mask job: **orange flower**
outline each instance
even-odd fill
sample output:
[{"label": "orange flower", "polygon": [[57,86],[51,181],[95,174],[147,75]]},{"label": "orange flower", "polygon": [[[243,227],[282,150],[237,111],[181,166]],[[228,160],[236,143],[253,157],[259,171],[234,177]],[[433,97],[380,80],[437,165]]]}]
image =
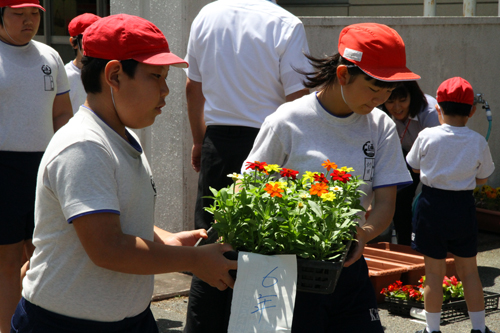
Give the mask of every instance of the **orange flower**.
[{"label": "orange flower", "polygon": [[331,160],[327,159],[322,165],[326,170],[327,168],[327,172],[328,172],[332,169],[337,169],[338,165],[334,163],[329,161]]},{"label": "orange flower", "polygon": [[285,191],[279,187],[279,184],[273,184],[275,185],[267,184],[266,183],[265,189],[267,193],[268,193],[273,197],[277,196],[278,197],[282,197],[282,195],[281,193]]},{"label": "orange flower", "polygon": [[321,197],[322,194],[328,193],[328,184],[322,183],[316,183],[311,185],[310,194],[312,195],[316,195],[320,197]]}]

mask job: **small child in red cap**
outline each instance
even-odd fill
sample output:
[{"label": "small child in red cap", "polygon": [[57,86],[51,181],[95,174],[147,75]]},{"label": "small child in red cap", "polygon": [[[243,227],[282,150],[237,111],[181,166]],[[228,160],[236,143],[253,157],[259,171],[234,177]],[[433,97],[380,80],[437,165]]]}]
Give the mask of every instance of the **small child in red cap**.
[{"label": "small child in red cap", "polygon": [[83,65],[81,61],[83,54],[82,43],[83,33],[88,26],[101,18],[93,13],[84,13],[73,18],[68,25],[68,31],[70,35],[69,41],[75,53],[75,59],[72,60],[65,65],[65,69],[67,74],[70,85],[70,97],[73,110],[73,113],[76,113],[80,107],[85,101],[86,97],[86,93],[81,80],[81,69]]},{"label": "small child in red cap", "polygon": [[457,272],[464,286],[465,297],[472,325],[471,333],[493,333],[485,325],[484,299],[476,262],[477,248],[477,225],[473,193],[474,187],[485,183],[494,170],[494,166],[488,145],[484,137],[466,127],[469,118],[475,113],[474,96],[473,90],[469,82],[459,77],[454,77],[443,82],[438,88],[436,108],[442,125],[421,131],[406,158],[408,163],[416,173],[420,173],[420,179],[423,185],[421,194],[417,202],[413,219],[412,248],[424,255],[426,276],[424,289],[425,299],[426,328],[419,333],[439,332],[441,309],[443,300],[442,285],[446,270],[445,259],[448,251],[454,255]]},{"label": "small child in red cap", "polygon": [[224,258],[223,253],[232,249],[229,244],[212,244],[193,248],[198,239],[208,237],[205,230],[186,231],[172,234],[153,225],[156,190],[151,170],[137,136],[126,128],[137,129],[152,125],[159,114],[169,92],[166,81],[170,67],[187,67],[187,63],[171,52],[165,36],[153,23],[136,16],[120,14],[100,19],[87,28],[83,35],[82,81],[88,95],[85,103],[66,126],[56,133],[43,156],[38,174],[35,212],[34,253],[30,267],[23,282],[23,296],[12,319],[12,329],[16,332],[122,332],[151,333],[159,331],[149,306],[153,290],[154,274],[182,271],[190,271],[214,287],[223,290],[235,284],[227,271],[237,268],[237,263]]}]

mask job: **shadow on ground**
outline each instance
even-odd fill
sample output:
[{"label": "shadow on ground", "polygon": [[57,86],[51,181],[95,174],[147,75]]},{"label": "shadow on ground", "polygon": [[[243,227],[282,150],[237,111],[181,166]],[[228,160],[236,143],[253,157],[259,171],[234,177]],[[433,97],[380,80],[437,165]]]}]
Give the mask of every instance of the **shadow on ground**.
[{"label": "shadow on ground", "polygon": [[179,321],[164,319],[161,318],[156,320],[158,327],[160,332],[183,332],[183,322]]}]

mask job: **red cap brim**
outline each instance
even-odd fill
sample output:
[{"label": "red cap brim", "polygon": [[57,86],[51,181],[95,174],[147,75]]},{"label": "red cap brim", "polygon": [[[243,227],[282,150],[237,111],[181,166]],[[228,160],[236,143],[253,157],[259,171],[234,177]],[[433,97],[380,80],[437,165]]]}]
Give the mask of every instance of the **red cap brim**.
[{"label": "red cap brim", "polygon": [[420,76],[414,73],[405,67],[391,68],[363,68],[359,68],[368,75],[378,80],[387,82],[410,81],[415,81],[421,79]]},{"label": "red cap brim", "polygon": [[35,7],[40,9],[44,11],[47,11],[40,5],[39,5],[31,3],[24,3],[26,4],[22,4],[9,6],[7,7],[14,8],[20,8],[31,7]]},{"label": "red cap brim", "polygon": [[183,68],[187,68],[188,64],[185,60],[170,52],[152,52],[148,54],[142,54],[132,57],[132,59],[144,64],[164,66],[165,65],[171,65],[175,67]]}]

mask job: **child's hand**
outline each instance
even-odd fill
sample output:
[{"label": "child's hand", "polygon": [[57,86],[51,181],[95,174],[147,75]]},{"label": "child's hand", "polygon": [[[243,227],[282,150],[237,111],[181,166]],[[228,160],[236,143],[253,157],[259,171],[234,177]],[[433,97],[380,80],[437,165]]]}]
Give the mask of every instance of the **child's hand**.
[{"label": "child's hand", "polygon": [[195,230],[185,231],[171,234],[170,238],[164,239],[164,245],[183,246],[194,246],[199,239],[208,237],[207,233],[205,229],[199,229]]},{"label": "child's hand", "polygon": [[234,279],[229,275],[229,270],[237,270],[237,261],[226,259],[222,253],[233,250],[230,244],[211,244],[194,248],[198,251],[198,255],[195,261],[192,271],[193,274],[213,287],[217,288],[222,291],[228,288],[226,287],[234,288]]},{"label": "child's hand", "polygon": [[[366,242],[365,232],[362,228],[358,227],[356,227],[357,231],[356,236],[356,241],[351,242],[351,248],[352,250],[350,250],[345,262],[344,263],[344,267],[348,267],[357,261],[362,255],[367,241]],[[353,249],[352,248],[353,246],[355,248]]]}]

